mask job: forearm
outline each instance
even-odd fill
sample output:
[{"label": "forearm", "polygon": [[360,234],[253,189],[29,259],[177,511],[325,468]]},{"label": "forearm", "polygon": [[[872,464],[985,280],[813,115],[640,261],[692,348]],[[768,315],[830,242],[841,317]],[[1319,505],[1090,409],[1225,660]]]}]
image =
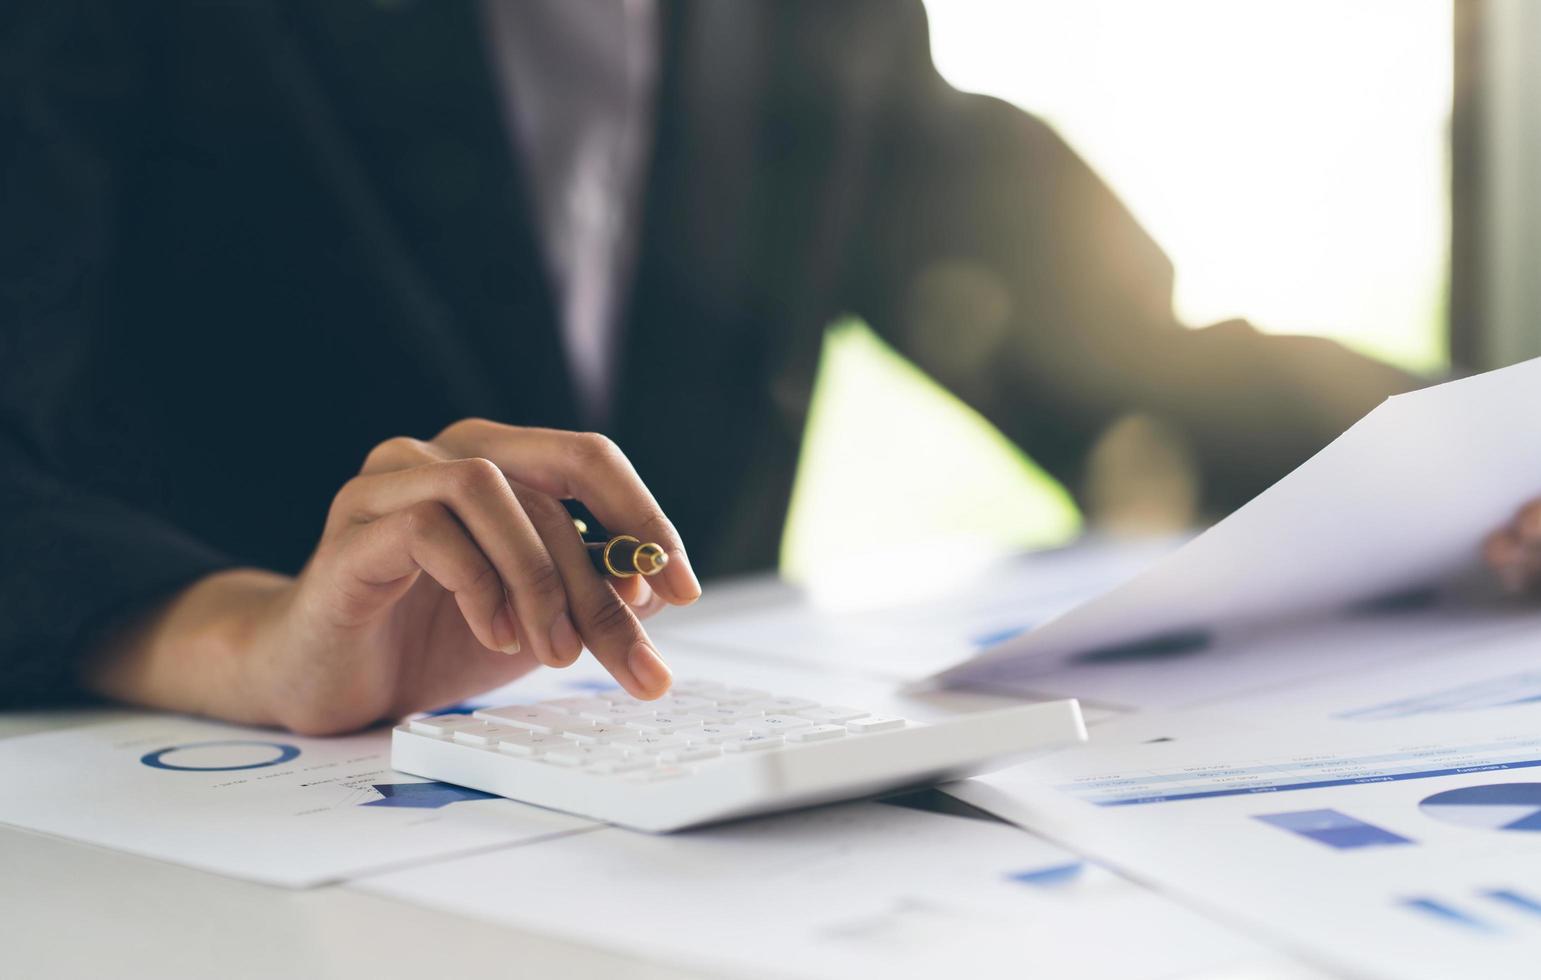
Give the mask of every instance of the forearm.
[{"label": "forearm", "polygon": [[212,716],[250,724],[278,724],[277,713],[260,693],[265,686],[255,682],[256,660],[261,655],[256,637],[274,603],[284,601],[291,579],[255,569],[236,569],[205,576],[155,607],[112,629],[81,662],[81,687],[112,700],[160,709]]},{"label": "forearm", "polygon": [[1424,380],[1322,338],[1264,334],[1239,321],[1170,336],[1163,345],[1149,344],[1147,357],[1154,363],[1175,366],[1175,370],[1157,371],[1137,405],[1143,410],[1176,426],[1190,445],[1202,479],[1204,511],[1214,517],[1236,509],[1316,453],[1389,396],[1422,386]]}]

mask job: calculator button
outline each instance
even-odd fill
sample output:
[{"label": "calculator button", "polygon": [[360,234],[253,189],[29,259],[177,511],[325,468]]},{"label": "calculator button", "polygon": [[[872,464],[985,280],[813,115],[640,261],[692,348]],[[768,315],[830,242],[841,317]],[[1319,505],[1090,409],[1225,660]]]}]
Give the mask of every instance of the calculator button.
[{"label": "calculator button", "polygon": [[540,733],[554,733],[569,729],[592,727],[592,723],[579,717],[538,706],[521,705],[498,708],[483,709],[474,713],[477,718],[489,723],[510,726]]},{"label": "calculator button", "polygon": [[626,727],[639,731],[667,734],[682,730],[700,727],[703,721],[699,717],[682,714],[670,714],[660,712],[652,717],[631,719],[626,722]]},{"label": "calculator button", "polygon": [[709,708],[715,705],[715,700],[705,697],[677,694],[671,694],[651,703],[656,705],[658,711],[671,714],[681,714],[688,713],[701,708]]},{"label": "calculator button", "polygon": [[819,706],[817,702],[808,699],[795,697],[768,697],[747,703],[748,707],[761,709],[770,714],[788,713]]},{"label": "calculator button", "polygon": [[516,734],[522,730],[509,727],[481,723],[457,728],[453,733],[452,737],[455,742],[480,747],[491,747],[503,738]]},{"label": "calculator button", "polygon": [[601,761],[618,761],[625,758],[624,752],[608,746],[575,745],[569,744],[562,747],[554,747],[540,756],[541,760],[553,764],[567,766],[576,766]]},{"label": "calculator button", "polygon": [[831,724],[838,724],[866,716],[871,713],[866,711],[842,706],[821,706],[798,710],[796,714],[820,723]]},{"label": "calculator button", "polygon": [[690,714],[711,722],[739,724],[749,720],[763,717],[766,713],[763,709],[751,708],[739,706],[720,706],[714,709],[698,709]]},{"label": "calculator button", "polygon": [[608,712],[592,711],[582,713],[579,717],[598,726],[606,726],[621,725],[631,716],[624,714],[613,714]]},{"label": "calculator button", "polygon": [[594,709],[580,712],[580,716],[591,720],[598,724],[622,724],[626,721],[631,719],[652,717],[656,712],[656,708],[639,706],[631,707],[620,707],[607,705],[602,709]]},{"label": "calculator button", "polygon": [[650,754],[667,748],[682,747],[690,744],[689,739],[680,735],[637,732],[631,732],[626,735],[615,737],[606,744],[623,750],[630,754]]},{"label": "calculator button", "polygon": [[695,761],[716,757],[722,755],[722,750],[719,746],[710,745],[706,746],[691,746],[668,749],[659,753],[657,758],[661,761],[669,763]]},{"label": "calculator button", "polygon": [[848,731],[859,734],[885,731],[902,728],[907,724],[904,719],[895,717],[878,715],[869,715],[862,718],[847,722],[846,727]]},{"label": "calculator button", "polygon": [[756,733],[767,734],[779,734],[800,728],[812,726],[813,722],[807,719],[790,715],[769,715],[762,718],[745,721],[744,725]]},{"label": "calculator button", "polygon": [[409,722],[409,728],[413,733],[442,737],[448,737],[457,729],[464,726],[478,724],[477,719],[463,714],[451,714],[426,718],[414,719]]},{"label": "calculator button", "polygon": [[502,737],[496,744],[498,750],[511,755],[526,757],[536,757],[548,748],[563,747],[573,744],[558,734],[544,734],[525,731],[519,731]]},{"label": "calculator button", "polygon": [[562,698],[541,702],[536,706],[573,714],[582,714],[592,710],[608,710],[611,706],[607,700],[591,696],[589,697],[572,697]]},{"label": "calculator button", "polygon": [[740,708],[761,699],[757,697],[747,696],[741,696],[737,697],[729,695],[724,695],[713,699],[716,706],[721,709]]},{"label": "calculator button", "polygon": [[591,728],[567,730],[561,733],[563,737],[574,742],[585,744],[597,744],[607,742],[612,739],[632,735],[635,731],[620,725],[606,725],[596,724]]},{"label": "calculator button", "polygon": [[689,736],[693,744],[698,741],[708,744],[717,744],[727,741],[738,740],[756,733],[749,728],[733,725],[721,725],[708,723],[700,728],[690,730]]},{"label": "calculator button", "polygon": [[819,725],[814,727],[801,729],[788,733],[786,737],[789,742],[806,742],[821,741],[840,737],[846,734],[846,729],[838,725]]},{"label": "calculator button", "polygon": [[743,705],[769,697],[769,692],[754,688],[740,687],[728,687],[716,695],[714,699],[721,706],[736,705]]},{"label": "calculator button", "polygon": [[735,741],[729,741],[722,743],[722,749],[726,752],[751,752],[781,747],[784,743],[783,736],[771,734],[755,734]]}]

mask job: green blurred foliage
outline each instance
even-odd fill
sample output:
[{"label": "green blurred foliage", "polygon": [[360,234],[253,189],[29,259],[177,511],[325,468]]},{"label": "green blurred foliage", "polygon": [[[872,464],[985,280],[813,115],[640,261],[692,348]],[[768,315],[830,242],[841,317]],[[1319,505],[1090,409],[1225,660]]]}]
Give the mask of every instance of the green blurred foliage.
[{"label": "green blurred foliage", "polygon": [[821,567],[892,546],[899,533],[920,540],[969,537],[1011,548],[1047,547],[1069,541],[1081,528],[1080,514],[1064,487],[1038,467],[1000,432],[878,338],[859,320],[842,320],[828,330],[784,538],[780,565],[785,576],[802,581]]}]

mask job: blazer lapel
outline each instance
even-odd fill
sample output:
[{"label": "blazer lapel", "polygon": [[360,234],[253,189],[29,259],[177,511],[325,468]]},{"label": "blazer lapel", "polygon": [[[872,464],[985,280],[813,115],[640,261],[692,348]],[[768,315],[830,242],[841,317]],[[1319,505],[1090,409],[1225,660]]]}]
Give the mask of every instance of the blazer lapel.
[{"label": "blazer lapel", "polygon": [[465,345],[455,372],[464,376],[463,411],[526,424],[572,427],[577,417],[573,388],[565,367],[551,287],[539,243],[526,180],[507,131],[476,5],[470,2],[419,3],[338,1],[291,7],[296,33],[323,90],[316,97],[331,101],[339,140],[354,153],[363,187],[352,192],[370,197],[375,216],[360,235],[395,235],[400,259],[385,275],[417,275],[424,289],[441,300],[442,322],[420,315],[413,326],[431,348]]}]

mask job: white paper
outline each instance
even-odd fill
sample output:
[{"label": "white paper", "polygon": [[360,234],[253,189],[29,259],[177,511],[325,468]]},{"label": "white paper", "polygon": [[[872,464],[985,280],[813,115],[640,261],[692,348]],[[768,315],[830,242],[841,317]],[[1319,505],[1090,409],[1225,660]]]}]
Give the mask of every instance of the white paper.
[{"label": "white paper", "polygon": [[[1372,666],[1350,657],[1337,670],[1287,687],[1263,685],[1223,700],[1224,710],[1274,725],[1311,720],[1338,720],[1369,724],[1419,716],[1455,715],[1473,718],[1541,702],[1541,611],[1485,618],[1486,629],[1461,638],[1452,623],[1449,632],[1433,629],[1411,636],[1419,621],[1405,623],[1407,630],[1376,644],[1378,651],[1393,651],[1400,638],[1400,656],[1382,657]],[[1430,642],[1429,633],[1444,634],[1445,642]]]},{"label": "white paper", "polygon": [[923,596],[905,595],[851,609],[823,604],[818,591],[774,586],[757,579],[723,586],[710,583],[701,602],[686,609],[670,610],[648,624],[664,651],[674,640],[752,660],[810,665],[826,672],[858,673],[891,681],[915,681],[1005,638],[1030,629],[1129,578],[1177,546],[1177,538],[1118,542],[1087,540],[1071,548],[1020,555],[960,580],[940,580]]},{"label": "white paper", "polygon": [[1361,677],[1370,686],[1398,677],[1400,667],[1414,660],[1438,660],[1448,654],[1458,671],[1465,651],[1494,639],[1541,631],[1541,614],[1534,610],[1451,607],[1365,613],[1214,631],[1207,645],[1169,653],[1119,658],[1055,658],[1042,673],[992,685],[991,690],[1038,694],[1042,697],[1080,697],[1084,702],[1126,710],[1175,710],[1220,706],[1237,707],[1266,703],[1290,712],[1300,706],[1306,690],[1322,692],[1338,688],[1348,676]]},{"label": "white paper", "polygon": [[609,829],[360,880],[349,886],[486,920],[559,935],[628,953],[738,975],[767,976],[925,978],[963,976],[1164,978],[1247,968],[1246,976],[1275,976],[1281,959],[1263,947],[1045,841],[1001,824],[858,802],[662,837]]},{"label": "white paper", "polygon": [[1312,961],[1355,976],[1440,980],[1452,977],[1531,978],[1541,957],[1541,831],[1541,774],[1541,704],[1473,715],[1431,714],[1375,723],[1316,721],[1289,728],[1066,753],[948,788],[954,795],[1068,844],[1212,913],[1217,919],[1271,936]]},{"label": "white paper", "polygon": [[0,740],[0,822],[228,875],[289,887],[305,887],[420,861],[528,841],[592,826],[592,822],[501,799],[469,799],[466,791],[391,771],[388,731],[331,739],[316,739],[172,716],[151,716],[143,719]]},{"label": "white paper", "polygon": [[1347,605],[1430,585],[1474,564],[1483,538],[1541,490],[1541,358],[1517,365],[1391,398],[1291,474],[1197,538],[1124,585],[939,676],[945,683],[989,685],[1029,677],[1047,668],[1045,660],[1157,637],[1208,630],[1225,623],[1264,620]]}]

